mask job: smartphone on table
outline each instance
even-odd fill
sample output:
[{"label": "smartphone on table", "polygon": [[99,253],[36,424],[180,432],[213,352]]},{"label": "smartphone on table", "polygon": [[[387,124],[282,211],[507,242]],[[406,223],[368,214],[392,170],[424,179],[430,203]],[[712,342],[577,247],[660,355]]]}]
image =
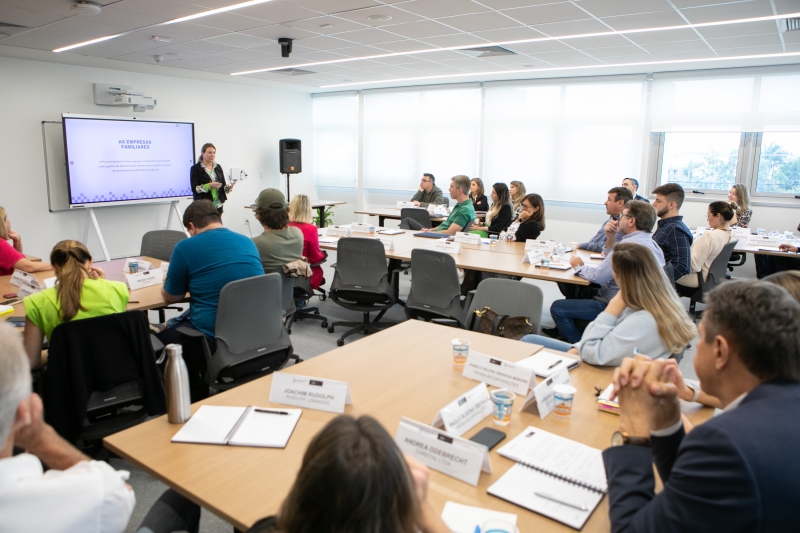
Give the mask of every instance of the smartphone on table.
[{"label": "smartphone on table", "polygon": [[506,434],[500,431],[488,427],[482,429],[472,437],[469,440],[485,445],[490,450],[492,449],[507,436]]}]

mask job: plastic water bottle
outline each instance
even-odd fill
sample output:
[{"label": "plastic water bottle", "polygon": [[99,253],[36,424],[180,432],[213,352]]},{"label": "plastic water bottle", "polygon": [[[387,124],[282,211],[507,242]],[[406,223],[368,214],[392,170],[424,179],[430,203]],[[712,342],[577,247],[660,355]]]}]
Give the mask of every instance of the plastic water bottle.
[{"label": "plastic water bottle", "polygon": [[165,376],[168,422],[178,424],[186,422],[191,416],[191,402],[188,370],[182,355],[182,346],[178,344],[170,344],[165,347],[168,357],[165,370]]}]

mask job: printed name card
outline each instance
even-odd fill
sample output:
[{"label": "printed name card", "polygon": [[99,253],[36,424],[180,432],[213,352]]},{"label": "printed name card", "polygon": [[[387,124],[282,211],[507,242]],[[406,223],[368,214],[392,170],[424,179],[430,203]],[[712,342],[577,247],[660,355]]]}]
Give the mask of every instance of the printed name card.
[{"label": "printed name card", "polygon": [[352,231],[356,233],[375,233],[375,226],[367,223],[360,223],[352,222],[351,227]]},{"label": "printed name card", "polygon": [[41,290],[42,286],[34,274],[27,273],[17,269],[15,269],[13,274],[9,282],[13,286],[21,287],[24,285]]},{"label": "printed name card", "polygon": [[417,207],[413,202],[407,201],[397,201],[396,206],[398,208],[413,208]]},{"label": "printed name card", "polygon": [[168,273],[170,263],[166,261],[162,261],[159,267],[162,271],[164,274],[164,278],[166,278]]},{"label": "printed name card", "polygon": [[142,271],[135,273],[125,275],[126,282],[131,291],[133,291],[163,283],[165,272],[158,268],[150,270]]},{"label": "printed name card", "polygon": [[527,251],[531,250],[538,249],[549,252],[553,251],[556,245],[556,242],[551,240],[535,240],[529,239],[525,241],[525,245],[524,250]]},{"label": "printed name card", "polygon": [[447,405],[438,412],[432,424],[433,427],[443,427],[451,435],[460,436],[492,413],[492,404],[486,384],[482,383]]},{"label": "printed name card", "polygon": [[40,292],[42,290],[41,286],[35,286],[29,283],[21,282],[16,293],[17,298],[23,298],[30,295]]},{"label": "printed name card", "polygon": [[698,236],[702,235],[704,232],[713,230],[713,228],[709,227],[699,227],[695,228],[694,233]]},{"label": "printed name card", "polygon": [[446,206],[442,205],[435,205],[433,208],[432,213],[435,215],[443,216],[447,216],[448,214],[448,209]]},{"label": "printed name card", "polygon": [[384,246],[385,251],[393,251],[394,249],[394,242],[392,239],[384,238],[377,238]]},{"label": "printed name card", "polygon": [[750,237],[751,233],[749,228],[731,228],[731,234],[740,238],[744,238],[746,239]]},{"label": "printed name card", "polygon": [[326,237],[350,237],[352,232],[350,226],[328,226],[326,229]]},{"label": "printed name card", "polygon": [[463,372],[463,377],[480,381],[490,385],[507,389],[517,394],[527,394],[533,374],[533,370],[520,365],[492,357],[470,350]]},{"label": "printed name card", "polygon": [[432,250],[453,254],[459,254],[461,251],[461,244],[457,242],[445,240],[446,239],[440,239],[433,243]]},{"label": "printed name card", "polygon": [[561,364],[558,370],[549,377],[544,379],[541,383],[533,388],[526,398],[521,407],[520,412],[524,410],[535,403],[540,417],[543,419],[547,416],[554,410],[555,400],[553,387],[557,384],[571,384],[567,368]]},{"label": "printed name card", "polygon": [[152,263],[144,260],[132,258],[126,258],[125,263],[123,270],[124,273],[132,273],[131,264],[133,263],[137,265],[135,269],[136,272],[139,272],[152,270]]},{"label": "printed name card", "polygon": [[394,440],[402,452],[410,455],[430,468],[434,469],[474,486],[478,484],[481,471],[492,473],[491,464],[486,446],[444,432],[402,416]]},{"label": "printed name card", "polygon": [[290,405],[335,413],[344,413],[345,404],[353,405],[348,383],[341,381],[278,372],[274,372],[269,397],[270,402]]},{"label": "printed name card", "polygon": [[477,234],[473,234],[461,232],[457,232],[453,241],[457,243],[480,245],[481,243],[481,236]]},{"label": "printed name card", "polygon": [[57,282],[57,277],[53,276],[53,277],[43,280],[44,288],[52,288],[56,286]]},{"label": "printed name card", "polygon": [[749,247],[777,247],[781,244],[785,244],[785,239],[782,235],[780,236],[754,235],[748,236],[746,246]]},{"label": "printed name card", "polygon": [[529,263],[530,264],[538,264],[544,257],[544,252],[540,249],[533,249],[526,252],[521,260],[523,264]]}]

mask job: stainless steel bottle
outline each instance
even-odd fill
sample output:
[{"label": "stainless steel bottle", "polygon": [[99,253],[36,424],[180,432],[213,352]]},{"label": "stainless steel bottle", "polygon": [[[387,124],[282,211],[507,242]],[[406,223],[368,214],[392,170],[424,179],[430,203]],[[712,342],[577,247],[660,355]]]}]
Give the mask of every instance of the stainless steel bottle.
[{"label": "stainless steel bottle", "polygon": [[178,344],[169,344],[165,348],[168,357],[165,370],[165,376],[168,422],[177,424],[186,422],[191,416],[191,405],[189,379],[187,367],[182,355],[182,346]]}]

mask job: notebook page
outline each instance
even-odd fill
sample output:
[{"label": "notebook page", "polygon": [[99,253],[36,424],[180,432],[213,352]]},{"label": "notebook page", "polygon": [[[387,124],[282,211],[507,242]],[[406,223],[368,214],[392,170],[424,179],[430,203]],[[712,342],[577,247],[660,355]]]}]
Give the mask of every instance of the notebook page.
[{"label": "notebook page", "polygon": [[568,368],[574,368],[580,365],[581,361],[572,355],[553,351],[546,349],[542,349],[534,355],[517,362],[517,365],[532,369],[537,376],[542,377],[547,377],[554,373],[558,368],[559,364],[566,364]]},{"label": "notebook page", "polygon": [[498,450],[499,454],[518,462],[527,463],[567,478],[571,478],[602,490],[607,490],[607,480],[601,450],[593,448],[534,427],[530,426],[507,444]]},{"label": "notebook page", "polygon": [[245,411],[246,407],[232,407],[203,405],[198,410],[173,438],[171,442],[177,442],[211,444],[226,444],[227,435]]},{"label": "notebook page", "polygon": [[[602,499],[603,495],[560,480],[519,464],[516,464],[488,489],[487,493],[548,517],[576,529],[581,529],[591,514]],[[545,498],[536,495],[537,492],[546,494],[555,498],[586,509],[586,511]]]},{"label": "notebook page", "polygon": [[516,514],[496,511],[488,509],[460,504],[451,501],[447,501],[441,514],[441,518],[453,533],[475,533],[477,527],[490,520],[503,520],[512,524],[516,525],[518,518]]},{"label": "notebook page", "polygon": [[[255,407],[250,412],[228,442],[229,445],[285,448],[302,412],[302,409],[266,408]],[[270,412],[259,412],[260,408]],[[275,413],[289,413],[284,415]]]}]

